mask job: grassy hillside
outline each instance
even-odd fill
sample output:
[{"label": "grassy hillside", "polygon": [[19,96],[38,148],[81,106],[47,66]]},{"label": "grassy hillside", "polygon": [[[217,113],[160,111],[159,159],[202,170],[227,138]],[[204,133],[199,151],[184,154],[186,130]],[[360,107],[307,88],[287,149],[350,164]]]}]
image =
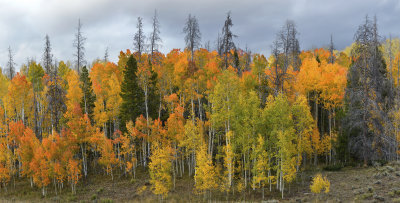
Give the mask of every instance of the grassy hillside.
[{"label": "grassy hillside", "polygon": [[[265,200],[284,202],[363,202],[400,202],[400,162],[394,162],[383,166],[357,167],[349,167],[336,171],[313,170],[302,173],[295,182],[288,187],[283,200],[280,197],[280,193],[273,189],[271,193],[267,187],[265,190]],[[129,177],[116,175],[113,182],[110,177],[103,174],[92,174],[86,179],[79,183],[76,195],[72,195],[69,185],[65,185],[64,189],[58,194],[56,194],[54,188],[47,188],[47,196],[42,198],[40,189],[35,187],[31,188],[29,181],[25,178],[15,180],[15,187],[13,180],[6,191],[3,187],[0,193],[0,200],[3,202],[158,202],[161,200],[151,192],[151,186],[148,180],[150,176],[143,170],[138,170],[136,180]],[[187,175],[177,179],[175,187],[164,201],[169,202],[207,202],[203,195],[198,195],[193,192],[193,181]],[[262,195],[261,191],[250,191],[253,189],[249,189],[245,192],[232,194],[217,192],[212,192],[211,201],[262,201]],[[331,183],[330,193],[317,195],[311,193],[309,187],[311,177],[319,172],[327,176]]]},{"label": "grassy hillside", "polygon": [[[265,200],[274,200],[286,202],[307,202],[311,201],[324,202],[349,202],[353,201],[357,202],[396,201],[400,202],[400,163],[391,163],[384,166],[374,167],[354,167],[344,168],[339,171],[308,171],[303,173],[288,189],[285,199],[281,200],[279,192],[275,191],[269,192],[268,188],[265,189]],[[113,182],[110,176],[97,174],[92,174],[78,185],[77,191],[77,195],[72,195],[69,185],[66,185],[60,194],[55,194],[54,188],[47,188],[47,197],[41,197],[41,190],[35,187],[31,188],[30,184],[25,178],[15,180],[15,188],[13,181],[6,190],[3,187],[0,193],[0,200],[6,202],[104,202],[158,202],[161,200],[151,192],[148,176],[143,170],[138,170],[137,179],[117,175]],[[193,181],[187,176],[176,180],[175,189],[173,189],[165,200],[167,202],[207,202],[203,195],[198,195],[193,192]],[[249,188],[247,192],[231,194],[228,195],[220,192],[213,192],[211,200],[215,201],[262,201],[262,196],[261,191],[251,192]],[[327,176],[331,183],[331,189],[329,194],[321,194],[319,195],[311,194],[309,187],[311,177],[318,172]]]}]

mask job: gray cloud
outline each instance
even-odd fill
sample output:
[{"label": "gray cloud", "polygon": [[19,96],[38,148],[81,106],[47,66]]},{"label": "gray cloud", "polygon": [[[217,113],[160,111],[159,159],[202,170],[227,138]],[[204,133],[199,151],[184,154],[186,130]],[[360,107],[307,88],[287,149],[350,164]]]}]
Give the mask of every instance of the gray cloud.
[{"label": "gray cloud", "polygon": [[154,9],[158,10],[161,26],[161,35],[163,42],[162,50],[165,54],[174,48],[183,48],[184,44],[182,30],[186,17],[190,13],[198,18],[202,35],[202,42],[210,41],[213,45],[228,12],[232,11],[233,27],[233,32],[239,36],[234,41],[242,47],[248,46],[253,52],[269,53],[271,44],[286,19],[294,20],[300,33],[299,38],[302,49],[308,49],[327,45],[332,34],[337,49],[342,49],[353,41],[353,36],[358,25],[362,23],[366,14],[377,15],[381,36],[398,36],[400,29],[396,21],[400,18],[400,3],[396,0],[355,0],[351,1],[337,0],[333,1],[317,0],[255,0],[251,1],[227,0],[216,1],[212,0],[196,1],[174,0],[150,0],[143,1],[113,0],[0,0],[0,67],[5,67],[7,62],[7,47],[11,46],[15,54],[15,59],[18,66],[26,62],[26,58],[33,58],[40,61],[42,55],[45,35],[49,34],[51,41],[54,55],[57,60],[73,61],[73,49],[72,44],[77,23],[79,17],[83,23],[83,33],[87,37],[86,46],[86,58],[88,62],[103,57],[106,47],[108,47],[111,60],[116,61],[120,50],[132,49],[132,37],[136,30],[136,20],[139,15],[144,19],[145,32],[149,32]]}]

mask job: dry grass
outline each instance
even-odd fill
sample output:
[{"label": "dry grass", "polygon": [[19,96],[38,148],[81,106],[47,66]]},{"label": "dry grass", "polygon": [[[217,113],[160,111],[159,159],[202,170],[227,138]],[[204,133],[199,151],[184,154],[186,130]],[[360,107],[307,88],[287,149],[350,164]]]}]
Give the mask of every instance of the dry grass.
[{"label": "dry grass", "polygon": [[[329,194],[325,194],[315,195],[310,193],[309,185],[310,179],[318,170],[309,171],[302,173],[294,183],[286,187],[285,197],[284,202],[361,202],[400,201],[400,164],[392,163],[389,166],[361,168],[345,168],[339,171],[332,172],[322,171],[322,174],[327,176],[331,183],[331,189]],[[0,202],[160,202],[159,196],[152,195],[148,172],[139,169],[137,172],[137,178],[133,179],[129,177],[116,174],[113,182],[110,176],[99,174],[92,174],[86,179],[82,179],[77,188],[77,195],[72,195],[69,185],[65,185],[64,189],[60,193],[56,195],[53,187],[47,188],[47,193],[46,197],[41,197],[41,190],[35,187],[31,188],[28,179],[24,178],[15,180],[15,188],[13,180],[8,186],[7,192],[1,187],[0,196]],[[177,178],[175,187],[164,200],[167,202],[207,202],[203,195],[198,195],[193,192],[194,183],[192,179],[186,175],[181,178]],[[243,193],[228,194],[214,191],[211,198],[214,201],[260,201],[262,196],[261,190],[254,191],[250,188]],[[273,188],[271,192],[265,187],[265,199],[268,200],[274,199],[282,201],[280,197],[280,193]]]}]

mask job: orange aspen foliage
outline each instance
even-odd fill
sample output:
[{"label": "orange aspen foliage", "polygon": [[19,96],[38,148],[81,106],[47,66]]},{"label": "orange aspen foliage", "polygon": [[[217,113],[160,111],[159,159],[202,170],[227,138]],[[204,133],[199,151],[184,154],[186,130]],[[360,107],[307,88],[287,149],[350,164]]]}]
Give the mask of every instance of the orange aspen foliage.
[{"label": "orange aspen foliage", "polygon": [[22,166],[22,174],[30,178],[34,177],[33,176],[33,169],[30,165],[30,164],[34,158],[34,154],[35,154],[37,148],[39,147],[40,143],[39,141],[34,134],[34,133],[30,128],[26,128],[23,134],[24,135],[19,138],[20,144],[18,150],[17,148],[17,153],[21,162]]},{"label": "orange aspen foliage", "polygon": [[9,124],[9,136],[7,137],[8,139],[7,141],[10,146],[15,147],[19,144],[20,138],[24,135],[25,129],[25,127],[21,120],[16,122],[12,121]]},{"label": "orange aspen foliage", "polygon": [[345,90],[347,82],[347,69],[344,67],[336,63],[332,64],[326,64],[322,66],[322,72],[320,81],[319,85],[321,89],[321,95],[320,95],[326,109],[331,109],[343,105],[344,99]]},{"label": "orange aspen foliage", "polygon": [[166,123],[167,129],[167,134],[168,138],[177,142],[178,143],[182,142],[184,137],[184,131],[185,120],[183,116],[183,111],[184,111],[183,107],[179,106],[178,106],[174,109],[174,113],[170,114],[170,115]]},{"label": "orange aspen foliage", "polygon": [[12,159],[12,154],[5,143],[1,142],[0,145],[0,184],[2,184],[2,187],[6,187],[7,183],[9,182],[11,178],[10,174],[13,174],[11,173]]},{"label": "orange aspen foliage", "polygon": [[50,164],[46,156],[44,148],[40,145],[38,145],[34,151],[33,158],[29,165],[30,169],[32,170],[33,182],[40,188],[42,188],[42,195],[45,196],[46,194],[46,187],[50,182],[51,181],[50,176]]},{"label": "orange aspen foliage", "polygon": [[117,163],[118,161],[115,157],[115,153],[113,149],[113,145],[112,140],[104,137],[103,140],[101,147],[101,156],[99,160],[99,163],[105,167],[106,173],[111,175],[113,181],[113,169]]},{"label": "orange aspen foliage", "polygon": [[68,181],[69,181],[71,185],[73,195],[74,194],[76,194],[76,186],[78,182],[80,175],[80,171],[81,171],[79,166],[79,162],[76,160],[71,158],[68,162],[67,169],[67,173]]}]

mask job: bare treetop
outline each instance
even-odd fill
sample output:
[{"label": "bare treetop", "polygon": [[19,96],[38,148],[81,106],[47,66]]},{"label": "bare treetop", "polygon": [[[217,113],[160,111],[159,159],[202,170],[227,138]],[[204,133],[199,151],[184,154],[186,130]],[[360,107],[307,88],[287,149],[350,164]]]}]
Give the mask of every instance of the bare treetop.
[{"label": "bare treetop", "polygon": [[144,50],[145,42],[145,36],[143,30],[143,25],[142,20],[144,20],[140,17],[138,17],[137,20],[137,31],[134,36],[134,44],[133,42],[134,48],[139,55],[139,61],[141,55]]},{"label": "bare treetop", "polygon": [[79,18],[78,23],[77,31],[75,35],[75,40],[73,44],[74,48],[75,46],[76,51],[74,54],[75,58],[76,57],[75,61],[77,69],[78,74],[80,74],[80,69],[86,62],[84,58],[85,54],[85,49],[84,44],[86,40],[86,39],[82,34],[82,25],[80,20]]},{"label": "bare treetop", "polygon": [[238,37],[232,33],[231,28],[233,25],[231,16],[231,12],[230,11],[227,13],[227,17],[224,23],[224,25],[222,29],[222,33],[220,45],[221,48],[220,49],[222,53],[224,56],[225,68],[229,67],[228,66],[228,55],[231,49],[235,49],[235,45],[233,41],[233,37]]},{"label": "bare treetop", "polygon": [[11,46],[9,46],[8,51],[8,59],[10,60],[8,60],[6,73],[10,80],[15,76],[15,67],[16,63],[15,65],[13,54],[12,51]]},{"label": "bare treetop", "polygon": [[185,37],[186,48],[190,50],[191,52],[191,56],[193,62],[193,54],[195,49],[199,48],[201,40],[201,35],[199,25],[197,20],[196,17],[189,14],[187,20],[183,29],[183,32],[186,34]]},{"label": "bare treetop", "polygon": [[154,15],[152,21],[152,32],[151,32],[149,37],[150,41],[150,50],[152,57],[154,53],[154,52],[158,52],[162,42],[162,40],[160,36],[160,23],[159,23],[157,10],[155,10]]}]

